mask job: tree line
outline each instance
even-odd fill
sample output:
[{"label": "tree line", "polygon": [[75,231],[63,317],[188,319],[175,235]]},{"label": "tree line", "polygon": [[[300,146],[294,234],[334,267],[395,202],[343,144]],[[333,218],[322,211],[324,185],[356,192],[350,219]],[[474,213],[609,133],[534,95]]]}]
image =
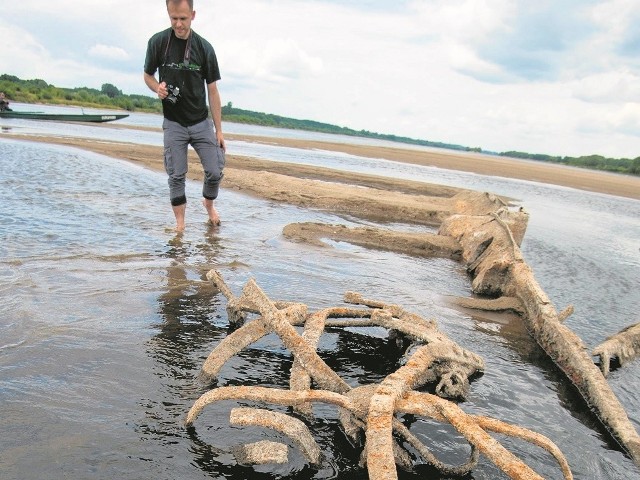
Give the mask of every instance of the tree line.
[{"label": "tree line", "polygon": [[417,139],[389,134],[383,134],[372,132],[365,130],[355,130],[347,127],[343,127],[311,120],[302,120],[271,114],[241,109],[234,107],[231,101],[228,104],[222,107],[222,114],[224,119],[231,122],[309,131],[324,133],[370,138],[410,144],[465,151],[480,151],[480,149],[471,148],[458,145]]},{"label": "tree line", "polygon": [[126,95],[114,85],[107,83],[103,84],[100,90],[86,87],[72,88],[64,88],[56,87],[40,79],[23,80],[11,75],[4,74],[0,76],[0,88],[11,101],[25,103],[42,103],[46,104],[118,109],[129,111],[162,112],[161,100],[149,96],[139,95]]},{"label": "tree line", "polygon": [[577,157],[561,156],[557,156],[538,154],[531,154],[523,152],[513,151],[500,153],[501,156],[505,156],[545,162],[555,163],[597,170],[636,175],[640,175],[640,156],[634,159],[620,158],[609,158],[599,155],[592,155]]},{"label": "tree line", "polygon": [[[89,107],[122,109],[131,112],[135,111],[157,113],[163,111],[160,100],[151,96],[125,94],[115,86],[109,83],[103,84],[100,90],[86,87],[72,88],[55,87],[40,79],[23,80],[12,75],[2,74],[0,78],[0,91],[4,91],[11,101],[26,103],[60,104]],[[231,122],[343,135],[376,139],[408,144],[472,152],[483,152],[480,147],[470,147],[388,134],[384,134],[362,130],[357,130],[311,120],[302,120],[271,114],[236,108],[231,102],[222,107],[223,121]],[[609,158],[599,155],[592,155],[576,157],[546,155],[514,151],[496,153],[501,156],[562,164],[591,169],[627,174],[640,175],[640,156],[633,159],[623,158]],[[491,154],[496,152],[484,152]]]}]

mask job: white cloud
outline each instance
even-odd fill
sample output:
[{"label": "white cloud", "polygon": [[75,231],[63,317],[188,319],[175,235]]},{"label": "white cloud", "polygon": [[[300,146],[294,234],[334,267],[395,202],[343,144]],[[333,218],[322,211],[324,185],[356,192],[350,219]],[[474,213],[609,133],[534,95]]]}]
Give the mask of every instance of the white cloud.
[{"label": "white cloud", "polygon": [[293,79],[297,79],[308,74],[317,75],[322,71],[323,63],[320,58],[311,56],[306,52],[291,38],[284,39],[275,39],[269,40],[261,56],[262,60],[261,65],[258,71],[265,74],[266,78],[271,77],[277,79],[284,78]]},{"label": "white cloud", "polygon": [[622,104],[630,102],[634,102],[640,104],[640,75],[627,70],[617,71],[599,73],[586,77],[575,82],[573,88],[573,95],[577,98],[588,102],[603,103]]},{"label": "white cloud", "polygon": [[[290,38],[271,38],[267,42],[255,43],[246,41],[236,42],[226,42],[222,44],[225,52],[220,61],[223,66],[228,65],[227,71],[233,78],[249,78],[254,85],[261,81],[281,83],[292,81],[309,76],[318,76],[323,68],[323,62],[321,58],[312,56],[300,47],[297,42]],[[225,58],[234,59],[228,62],[224,62]]]},{"label": "white cloud", "polygon": [[504,81],[507,75],[504,70],[497,65],[482,59],[478,55],[474,50],[465,45],[459,44],[452,44],[449,48],[449,60],[452,67],[459,72],[481,81],[492,82]]},{"label": "white cloud", "polygon": [[621,38],[629,27],[635,28],[634,21],[640,13],[640,4],[634,0],[604,0],[596,3],[590,10],[590,16],[592,20],[602,28],[604,32],[614,38]]},{"label": "white cloud", "polygon": [[5,23],[0,18],[0,55],[4,56],[1,58],[7,58],[12,53],[7,51],[10,48],[12,48],[18,44],[15,39],[17,35],[21,35],[22,50],[25,52],[32,50],[36,50],[38,54],[44,52],[45,50],[34,38],[30,32],[19,27]]},{"label": "white cloud", "polygon": [[3,67],[2,73],[7,73],[25,79],[40,78],[51,84],[62,87],[71,87],[84,86],[98,88],[105,83],[118,83],[119,88],[124,84],[128,87],[141,82],[142,74],[117,74],[118,82],[109,81],[114,77],[114,72],[106,67],[102,66],[93,66],[71,58],[53,55],[46,47],[36,40],[30,32],[17,27],[0,24],[0,63]]},{"label": "white cloud", "polygon": [[[332,0],[219,0],[214,4],[198,0],[193,28],[214,44],[221,68],[222,80],[219,86],[224,101],[243,108],[327,122],[349,127],[503,151],[516,150],[564,155],[601,154],[632,157],[640,155],[637,114],[640,79],[640,60],[627,54],[640,13],[640,4],[635,0],[568,0],[563,2],[512,0],[414,0],[389,4]],[[142,81],[142,69],[148,36],[169,26],[165,5],[154,0],[91,2],[91,9],[84,0],[23,0],[3,5],[4,15],[0,22],[0,60],[4,72],[26,78],[41,78],[60,86],[99,86],[108,81],[127,93],[149,93]]]},{"label": "white cloud", "polygon": [[580,127],[586,131],[594,131],[593,125],[599,125],[601,129],[606,131],[610,134],[614,134],[618,133],[632,135],[640,138],[640,104],[635,104],[629,103],[624,105],[618,111],[608,111],[605,115],[593,118],[591,123],[583,122]]},{"label": "white cloud", "polygon": [[[636,137],[636,139],[640,140],[640,103],[636,102],[637,103],[628,103],[618,112],[612,112],[612,118],[608,119],[612,124],[616,132],[618,132]],[[636,156],[640,156],[639,152]]]},{"label": "white cloud", "polygon": [[486,39],[491,34],[509,29],[508,19],[514,14],[514,2],[509,0],[466,0],[455,2],[444,0],[415,0],[409,4],[407,11],[416,31],[422,30],[438,37],[464,43],[473,42]]},{"label": "white cloud", "polygon": [[89,55],[95,57],[102,58],[110,60],[126,60],[129,58],[129,54],[123,49],[119,47],[100,44],[96,44],[89,49]]},{"label": "white cloud", "polygon": [[[15,26],[0,23],[0,63],[4,72],[11,73],[15,71],[22,72],[26,72],[30,78],[42,78],[37,74],[42,72],[42,64],[48,60],[48,54],[46,49],[27,31]],[[19,38],[19,42],[15,41]]]}]

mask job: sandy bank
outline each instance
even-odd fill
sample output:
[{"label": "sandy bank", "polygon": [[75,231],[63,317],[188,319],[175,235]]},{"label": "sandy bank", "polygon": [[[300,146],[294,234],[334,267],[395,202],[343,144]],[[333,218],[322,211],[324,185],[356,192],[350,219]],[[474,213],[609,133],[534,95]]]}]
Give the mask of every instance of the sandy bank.
[{"label": "sandy bank", "polygon": [[589,191],[636,199],[640,199],[640,177],[621,175],[553,164],[465,152],[448,151],[429,152],[399,147],[377,147],[325,142],[284,139],[275,139],[264,137],[243,137],[227,135],[228,138],[270,144],[274,144],[297,148],[337,151],[353,155],[371,158],[376,158],[407,163],[475,173],[485,175],[519,179],[564,186]]},{"label": "sandy bank", "polygon": [[[352,155],[469,172],[485,175],[527,180],[636,199],[640,199],[640,177],[602,172],[551,164],[463,152],[449,151],[429,152],[399,145],[395,147],[379,147],[329,142],[227,134],[229,142],[228,169],[263,171],[294,177],[368,186],[382,190],[401,189],[406,193],[419,193],[437,196],[452,196],[456,188],[428,184],[426,193],[424,183],[403,181],[336,171],[316,167],[272,162],[233,155],[233,141],[240,141],[269,144],[302,149],[317,149],[347,153]],[[103,154],[132,161],[153,169],[163,169],[161,145],[156,147],[124,143],[97,142],[85,139],[20,135],[3,131],[0,138],[14,138],[75,146]],[[158,130],[148,128],[108,125],[103,128]],[[225,179],[224,187],[237,187]],[[199,171],[192,171],[192,178],[198,178]]]}]

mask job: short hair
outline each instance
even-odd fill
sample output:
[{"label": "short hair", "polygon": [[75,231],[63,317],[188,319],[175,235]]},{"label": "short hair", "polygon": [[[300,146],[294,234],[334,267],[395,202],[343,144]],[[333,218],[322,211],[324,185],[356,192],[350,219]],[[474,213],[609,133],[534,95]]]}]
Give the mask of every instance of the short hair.
[{"label": "short hair", "polygon": [[[177,4],[182,3],[183,0],[166,0],[166,6],[170,5],[168,4],[170,3]],[[188,2],[191,11],[192,10],[193,12],[194,4],[193,6],[194,0],[185,0]]]}]

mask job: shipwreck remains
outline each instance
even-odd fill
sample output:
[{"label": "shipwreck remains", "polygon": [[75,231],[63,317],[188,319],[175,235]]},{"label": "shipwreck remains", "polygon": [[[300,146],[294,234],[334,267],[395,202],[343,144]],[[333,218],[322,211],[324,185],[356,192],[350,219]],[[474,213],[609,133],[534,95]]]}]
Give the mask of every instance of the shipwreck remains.
[{"label": "shipwreck remains", "polygon": [[[366,466],[371,479],[397,479],[397,468],[412,469],[412,458],[405,444],[445,475],[463,476],[472,471],[482,453],[512,479],[542,479],[539,475],[489,434],[493,432],[521,439],[543,448],[556,459],[565,479],[573,478],[568,464],[558,447],[545,437],[529,430],[487,417],[466,414],[452,399],[464,398],[472,376],[483,371],[484,363],[480,357],[456,344],[437,328],[436,322],[408,312],[399,306],[366,299],[357,293],[346,292],[345,302],[367,308],[328,308],[311,314],[303,304],[271,301],[253,280],[248,281],[239,297],[234,296],[218,272],[210,271],[208,277],[228,299],[227,309],[230,320],[239,327],[216,346],[203,365],[201,379],[208,381],[216,378],[225,361],[268,333],[275,332],[294,358],[288,390],[255,386],[217,387],[203,394],[193,405],[187,415],[185,424],[190,427],[207,405],[224,400],[248,401],[294,407],[309,423],[313,422],[312,404],[319,402],[337,406],[343,431],[355,444],[364,438],[361,464]],[[352,388],[323,361],[316,351],[319,338],[327,328],[380,326],[413,342],[406,364],[385,378],[381,383]],[[452,425],[471,445],[469,458],[459,465],[445,465],[394,416],[401,413],[423,416]],[[232,409],[231,423],[241,425],[260,425],[286,434],[299,448],[309,463],[318,465],[322,460],[321,453],[307,426],[296,418],[262,409]],[[233,451],[240,463],[286,462],[285,450],[276,442],[262,442],[234,447]],[[415,390],[426,383],[436,384],[435,394],[422,393]],[[294,326],[303,326],[303,334],[298,333]],[[319,388],[311,389],[312,379]]]},{"label": "shipwreck remains", "polygon": [[[466,191],[450,197],[449,214],[441,223],[437,234],[405,232],[406,240],[399,241],[403,234],[382,229],[341,227],[307,223],[287,225],[282,233],[292,240],[320,244],[324,238],[349,242],[371,248],[400,251],[416,256],[438,256],[455,259],[460,258],[466,265],[472,280],[472,292],[478,296],[471,298],[454,297],[453,302],[463,307],[492,311],[512,311],[520,316],[530,334],[577,389],[604,426],[636,464],[640,467],[640,438],[622,406],[604,377],[608,372],[611,359],[616,358],[623,364],[640,354],[640,331],[637,324],[612,337],[594,350],[593,355],[601,357],[602,374],[594,362],[582,340],[563,323],[573,312],[571,304],[559,313],[535,279],[520,250],[528,223],[528,213],[522,209],[510,209],[505,200],[492,194]],[[449,244],[436,237],[446,238]]]},{"label": "shipwreck remains", "polygon": [[[200,376],[205,383],[216,379],[220,370],[229,359],[267,334],[276,333],[294,358],[289,389],[221,386],[203,394],[190,409],[185,422],[190,427],[203,409],[211,403],[230,399],[293,407],[297,415],[311,422],[313,418],[313,403],[333,404],[339,409],[341,425],[346,435],[355,442],[364,439],[361,464],[366,465],[371,479],[397,479],[397,467],[410,469],[413,462],[406,445],[445,475],[466,475],[474,469],[481,453],[513,479],[542,478],[520,459],[509,452],[488,433],[497,432],[522,439],[546,449],[557,461],[565,478],[572,478],[568,464],[560,451],[548,438],[497,420],[465,414],[453,400],[464,398],[471,378],[485,368],[482,359],[455,344],[438,330],[435,322],[425,320],[397,306],[365,299],[358,294],[346,293],[344,301],[368,308],[335,307],[309,313],[306,305],[287,302],[272,302],[252,279],[247,283],[241,296],[235,297],[217,272],[211,271],[208,276],[226,297],[229,322],[237,328],[214,349],[204,363]],[[570,380],[602,423],[636,464],[640,467],[640,438],[623,408],[579,337],[562,323],[574,312],[572,305],[558,312],[536,281],[520,250],[529,216],[524,210],[511,210],[503,199],[490,194],[463,192],[428,207],[437,212],[421,217],[423,211],[414,208],[419,199],[407,200],[404,205],[413,215],[396,217],[410,223],[440,226],[437,233],[409,233],[408,251],[402,235],[390,230],[305,223],[288,225],[283,232],[290,239],[321,245],[324,237],[354,243],[370,248],[390,249],[421,256],[442,256],[463,261],[472,279],[472,291],[479,297],[455,300],[466,307],[490,310],[512,310],[520,316],[531,335]],[[326,328],[382,326],[389,331],[389,337],[412,342],[411,354],[404,365],[378,384],[352,388],[318,356],[315,349]],[[395,417],[404,412],[451,424],[471,445],[469,457],[457,465],[445,465]],[[602,355],[601,366],[615,356],[624,361],[637,354],[637,331],[631,328],[596,349],[594,355]],[[286,462],[282,447],[272,442],[237,447],[239,463]],[[323,461],[307,453],[314,450],[306,429],[298,428],[296,433],[288,432],[310,463]],[[256,419],[249,424],[267,426],[282,433],[282,419]],[[434,394],[421,393],[416,390],[424,384],[435,385]],[[304,329],[300,335],[295,327]]]},{"label": "shipwreck remains", "polygon": [[600,361],[600,367],[604,376],[608,376],[610,369],[611,361],[616,358],[621,366],[630,361],[640,356],[640,323],[627,327],[618,333],[608,338],[593,350],[593,355],[599,357]]},{"label": "shipwreck remains", "polygon": [[[461,244],[463,259],[472,278],[472,289],[474,293],[493,298],[507,298],[510,303],[515,298],[520,305],[521,317],[530,333],[536,341],[576,387],[603,424],[636,464],[640,467],[640,438],[624,409],[591,357],[585,345],[577,335],[562,323],[572,308],[558,314],[550,300],[535,279],[532,271],[524,260],[519,247],[520,243],[513,235],[510,226],[518,223],[518,216],[522,212],[513,212],[504,208],[488,215],[453,215],[446,219],[441,226],[439,233],[455,238]],[[614,347],[605,346],[602,351],[605,355]]]}]

